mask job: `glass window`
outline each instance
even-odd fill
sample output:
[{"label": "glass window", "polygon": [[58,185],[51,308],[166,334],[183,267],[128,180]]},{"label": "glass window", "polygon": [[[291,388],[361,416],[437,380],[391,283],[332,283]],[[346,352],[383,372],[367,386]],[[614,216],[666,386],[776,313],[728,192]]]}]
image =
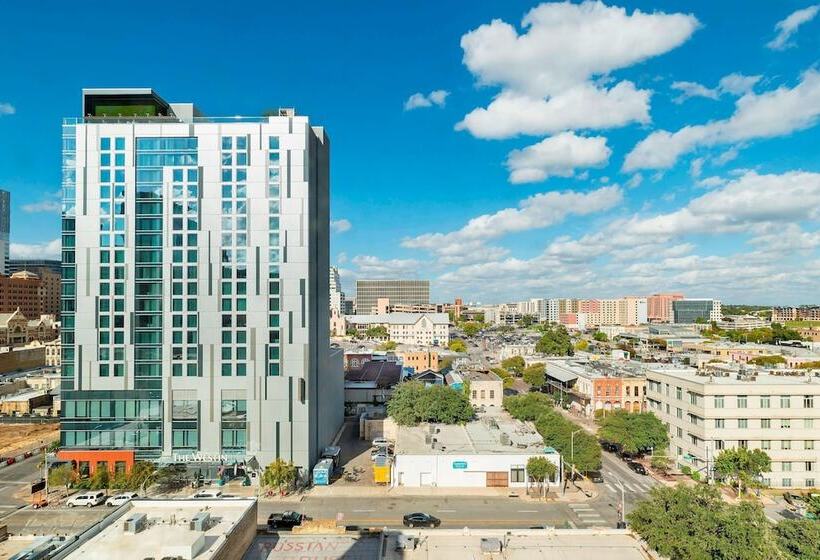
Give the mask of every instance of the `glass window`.
[{"label": "glass window", "polygon": [[743,395],[741,395],[737,397],[737,407],[740,408],[747,408],[747,396]]},{"label": "glass window", "polygon": [[790,408],[790,403],[791,401],[790,396],[781,396],[780,399],[780,404],[781,408]]}]

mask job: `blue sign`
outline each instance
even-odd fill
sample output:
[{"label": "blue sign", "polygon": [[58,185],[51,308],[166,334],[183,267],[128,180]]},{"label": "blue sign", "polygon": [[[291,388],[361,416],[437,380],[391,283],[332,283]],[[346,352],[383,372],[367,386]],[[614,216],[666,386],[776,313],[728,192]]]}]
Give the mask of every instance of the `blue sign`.
[{"label": "blue sign", "polygon": [[452,468],[455,469],[467,469],[468,465],[466,461],[454,461],[452,464]]}]

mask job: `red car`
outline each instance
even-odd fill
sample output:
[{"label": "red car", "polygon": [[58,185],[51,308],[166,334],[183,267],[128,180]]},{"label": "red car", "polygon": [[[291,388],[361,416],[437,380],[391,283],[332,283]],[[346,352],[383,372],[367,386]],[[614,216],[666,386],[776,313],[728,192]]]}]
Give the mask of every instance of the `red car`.
[{"label": "red car", "polygon": [[16,461],[17,460],[13,457],[11,457],[6,460],[6,465],[11,465],[15,463]]}]

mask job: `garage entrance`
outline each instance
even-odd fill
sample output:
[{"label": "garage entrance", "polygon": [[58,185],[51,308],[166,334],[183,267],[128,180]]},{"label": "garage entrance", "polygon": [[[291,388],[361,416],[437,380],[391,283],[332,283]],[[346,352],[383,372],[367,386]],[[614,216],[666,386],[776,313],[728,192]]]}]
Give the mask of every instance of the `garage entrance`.
[{"label": "garage entrance", "polygon": [[504,471],[505,472],[486,472],[486,487],[509,487],[508,472]]}]

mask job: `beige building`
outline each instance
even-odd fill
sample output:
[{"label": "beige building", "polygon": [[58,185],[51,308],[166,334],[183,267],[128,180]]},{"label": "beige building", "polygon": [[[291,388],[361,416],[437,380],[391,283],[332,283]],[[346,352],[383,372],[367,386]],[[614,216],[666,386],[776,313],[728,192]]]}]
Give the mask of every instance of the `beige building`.
[{"label": "beige building", "polygon": [[447,375],[447,384],[453,388],[460,389],[469,384],[469,396],[472,406],[499,409],[503,407],[503,380],[493,372],[485,371],[461,371],[457,372],[453,372]]},{"label": "beige building", "polygon": [[364,335],[368,329],[381,326],[385,328],[388,334],[387,339],[402,344],[406,344],[426,346],[446,346],[449,342],[449,316],[445,313],[426,313],[422,314],[408,313],[389,313],[378,315],[361,315],[345,316],[347,326],[355,328],[358,333]]},{"label": "beige building", "polygon": [[668,427],[670,438],[670,454],[679,463],[701,472],[702,476],[712,476],[715,457],[724,449],[739,447],[764,450],[772,460],[772,471],[763,474],[764,483],[775,488],[811,488],[818,487],[820,459],[820,380],[805,375],[760,373],[752,374],[729,373],[709,375],[691,368],[657,367],[647,371],[647,408],[656,414]]},{"label": "beige building", "polygon": [[61,368],[61,338],[56,338],[55,340],[49,341],[44,343],[45,351],[45,365],[48,367]]},{"label": "beige building", "polygon": [[426,350],[427,351],[418,351],[398,352],[397,354],[402,360],[404,366],[413,368],[417,372],[429,370],[436,372],[440,371],[440,360],[438,352]]}]

